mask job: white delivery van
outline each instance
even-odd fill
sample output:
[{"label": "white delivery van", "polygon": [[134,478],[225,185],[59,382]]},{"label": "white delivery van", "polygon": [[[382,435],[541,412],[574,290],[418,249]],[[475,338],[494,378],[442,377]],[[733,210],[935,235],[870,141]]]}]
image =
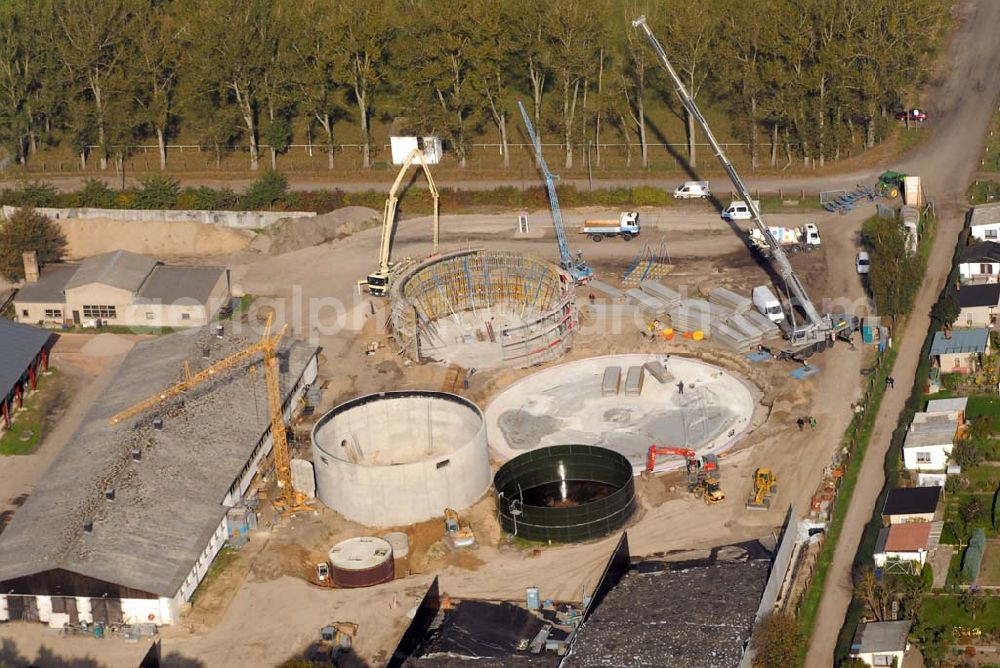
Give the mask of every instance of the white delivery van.
[{"label": "white delivery van", "polygon": [[774,295],[768,286],[758,286],[753,288],[752,293],[752,300],[755,307],[761,314],[765,316],[773,322],[778,323],[783,322],[785,318],[780,301]]},{"label": "white delivery van", "polygon": [[[727,208],[721,214],[722,218],[730,221],[737,220],[749,220],[753,218],[752,211],[746,202],[738,200],[731,202]],[[760,207],[759,201],[753,201],[759,211]]]},{"label": "white delivery van", "polygon": [[674,191],[674,198],[679,199],[708,198],[711,194],[708,181],[687,181]]},{"label": "white delivery van", "polygon": [[807,249],[811,247],[819,247],[821,244],[821,239],[818,228],[814,223],[807,223],[803,229],[802,243],[806,246]]}]

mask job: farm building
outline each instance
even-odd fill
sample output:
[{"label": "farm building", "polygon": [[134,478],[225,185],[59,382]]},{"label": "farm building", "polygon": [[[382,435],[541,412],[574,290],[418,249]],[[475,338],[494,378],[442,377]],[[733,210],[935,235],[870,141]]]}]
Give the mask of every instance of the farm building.
[{"label": "farm building", "polygon": [[8,428],[13,418],[13,413],[22,405],[25,394],[36,389],[39,374],[47,369],[49,350],[55,337],[52,333],[37,328],[0,319],[0,399],[0,430]]},{"label": "farm building", "polygon": [[915,414],[905,438],[903,447],[904,467],[910,470],[933,471],[942,471],[946,469],[950,455],[964,424],[964,409],[927,411]]},{"label": "farm building", "polygon": [[990,329],[984,328],[962,329],[935,332],[931,347],[930,356],[942,373],[959,373],[968,374],[979,367],[980,357],[990,352]]},{"label": "farm building", "polygon": [[974,239],[980,241],[1000,241],[1000,203],[974,205],[969,223],[970,227],[970,236]]},{"label": "farm building", "polygon": [[[264,373],[248,374],[248,367],[262,363],[257,354],[178,398],[110,428],[109,417],[175,382],[185,360],[195,372],[256,342],[229,333],[221,340],[206,328],[199,331],[173,334],[139,343],[127,356],[107,390],[0,537],[0,620],[42,621],[57,626],[69,621],[175,624],[182,605],[189,600],[227,537],[227,511],[239,505],[272,445]],[[286,417],[317,373],[316,347],[286,340],[278,356]]]},{"label": "farm building", "polygon": [[891,573],[918,573],[924,566],[931,550],[936,549],[940,536],[941,522],[916,522],[904,524],[893,524],[879,531],[873,556],[875,566]]},{"label": "farm building", "polygon": [[14,298],[18,322],[47,325],[100,323],[131,327],[193,327],[208,324],[215,312],[229,300],[228,270],[221,267],[166,266],[154,259],[126,251],[119,250],[91,257],[76,265],[50,265],[40,272],[32,254],[25,254],[25,283]]},{"label": "farm building", "polygon": [[862,623],[858,626],[851,645],[850,657],[859,658],[869,666],[902,666],[905,653],[909,647],[908,636],[912,620]]},{"label": "farm building", "polygon": [[1000,243],[993,241],[981,241],[964,248],[961,252],[959,258],[959,276],[962,284],[996,283],[1000,277]]},{"label": "farm building", "polygon": [[960,312],[954,324],[958,327],[992,327],[996,325],[997,312],[1000,305],[1000,284],[990,283],[991,284],[967,285],[960,288],[955,294],[956,300],[960,308]]},{"label": "farm building", "polygon": [[942,488],[935,486],[923,487],[901,488],[889,490],[881,513],[883,520],[893,524],[899,524],[915,522],[930,522],[934,520]]}]

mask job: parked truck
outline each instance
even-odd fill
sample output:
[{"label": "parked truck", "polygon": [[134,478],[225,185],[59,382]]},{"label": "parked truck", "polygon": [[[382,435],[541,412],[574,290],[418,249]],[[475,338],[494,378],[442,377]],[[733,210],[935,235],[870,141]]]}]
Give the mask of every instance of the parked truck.
[{"label": "parked truck", "polygon": [[[768,227],[770,234],[785,251],[793,254],[802,251],[810,251],[821,245],[821,238],[816,224],[809,223],[802,227],[791,228],[787,227]],[[749,229],[747,233],[749,243],[751,247],[769,257],[771,249],[760,229],[755,227]]]},{"label": "parked truck", "polygon": [[587,235],[595,242],[600,242],[606,237],[621,236],[623,240],[628,241],[640,234],[640,220],[638,211],[621,212],[618,220],[586,220],[579,233]]}]

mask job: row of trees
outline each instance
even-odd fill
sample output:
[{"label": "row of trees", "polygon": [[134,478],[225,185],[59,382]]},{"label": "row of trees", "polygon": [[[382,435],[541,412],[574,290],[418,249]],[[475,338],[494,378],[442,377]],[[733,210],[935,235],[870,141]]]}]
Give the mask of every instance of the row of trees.
[{"label": "row of trees", "polygon": [[[167,167],[167,142],[180,136],[221,153],[236,142],[249,145],[251,168],[258,169],[262,144],[270,147],[272,163],[290,145],[296,127],[311,147],[316,134],[326,146],[332,168],[338,122],[357,125],[365,167],[371,166],[372,118],[395,119],[396,131],[438,133],[463,165],[472,139],[495,131],[506,164],[515,98],[526,97],[537,127],[565,146],[565,166],[574,166],[574,144],[592,140],[598,147],[609,133],[640,145],[642,165],[648,166],[649,106],[665,107],[678,116],[686,114],[641,34],[630,26],[630,19],[645,13],[691,93],[704,103],[725,107],[735,134],[749,144],[754,167],[768,145],[770,163],[835,159],[853,148],[874,145],[917,84],[944,25],[949,7],[939,0],[908,0],[904,7],[893,0],[734,0],[657,2],[653,0],[449,0],[386,0],[378,2],[343,0],[8,0],[0,4],[0,140],[22,164],[45,144],[70,143],[85,165],[91,145],[103,169],[111,159],[123,160],[130,145],[156,139],[162,169]],[[686,117],[689,163],[697,165],[695,123]]]}]

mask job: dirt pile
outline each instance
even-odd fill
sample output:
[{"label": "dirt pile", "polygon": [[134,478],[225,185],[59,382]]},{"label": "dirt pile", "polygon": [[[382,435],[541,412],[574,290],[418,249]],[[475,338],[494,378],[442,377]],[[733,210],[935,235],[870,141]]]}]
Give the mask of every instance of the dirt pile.
[{"label": "dirt pile", "polygon": [[283,219],[278,223],[269,227],[254,238],[250,245],[252,250],[272,255],[278,255],[313,246],[348,236],[378,223],[380,219],[379,213],[373,209],[357,206],[348,206],[316,217],[295,219]]}]

